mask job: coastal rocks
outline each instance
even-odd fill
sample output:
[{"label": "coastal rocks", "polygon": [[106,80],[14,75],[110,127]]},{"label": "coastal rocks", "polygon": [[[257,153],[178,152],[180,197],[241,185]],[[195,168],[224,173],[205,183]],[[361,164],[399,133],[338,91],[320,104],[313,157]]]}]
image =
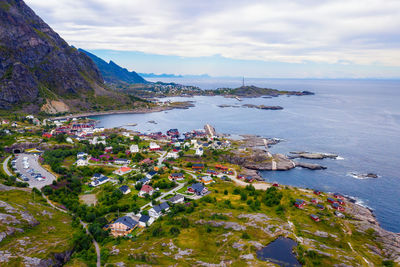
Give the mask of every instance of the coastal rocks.
[{"label": "coastal rocks", "polygon": [[249,104],[245,104],[241,106],[244,106],[242,107],[253,108],[267,110],[281,110],[284,108],[280,106],[271,106],[259,105]]},{"label": "coastal rocks", "polygon": [[296,158],[315,159],[323,159],[328,158],[335,159],[339,156],[335,154],[325,153],[315,153],[307,152],[299,151],[301,152],[294,151],[296,152],[290,152],[291,156],[288,157],[292,159]]},{"label": "coastal rocks", "polygon": [[363,179],[374,178],[378,178],[379,176],[377,174],[373,173],[368,173],[362,174],[354,172],[350,172],[352,173],[349,173],[349,175],[357,179]]},{"label": "coastal rocks", "polygon": [[327,169],[327,167],[319,165],[320,164],[316,164],[301,162],[295,162],[296,167],[307,168],[305,169],[314,170],[320,170]]},{"label": "coastal rocks", "polygon": [[248,254],[244,255],[241,255],[240,258],[246,260],[253,260],[254,259],[254,255],[252,254]]},{"label": "coastal rocks", "polygon": [[245,245],[245,244],[240,243],[236,242],[232,244],[232,247],[239,250],[240,251],[242,251]]}]

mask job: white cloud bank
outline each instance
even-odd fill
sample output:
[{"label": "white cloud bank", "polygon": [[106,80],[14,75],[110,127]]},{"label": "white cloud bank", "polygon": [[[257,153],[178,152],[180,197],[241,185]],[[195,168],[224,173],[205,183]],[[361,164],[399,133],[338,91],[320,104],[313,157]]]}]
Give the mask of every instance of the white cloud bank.
[{"label": "white cloud bank", "polygon": [[106,49],[126,51],[139,51],[153,54],[195,57],[218,55],[229,58],[285,62],[310,62],[371,65],[400,66],[400,0],[275,0],[253,1],[203,0],[195,1],[173,0],[26,0],[27,3],[69,43],[85,49]]}]

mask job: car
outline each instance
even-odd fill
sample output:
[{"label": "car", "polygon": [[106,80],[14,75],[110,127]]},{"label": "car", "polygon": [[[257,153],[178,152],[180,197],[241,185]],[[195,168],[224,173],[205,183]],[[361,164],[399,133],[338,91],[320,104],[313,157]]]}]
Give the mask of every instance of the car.
[{"label": "car", "polygon": [[29,178],[25,177],[27,178],[22,179],[25,181],[29,181]]}]

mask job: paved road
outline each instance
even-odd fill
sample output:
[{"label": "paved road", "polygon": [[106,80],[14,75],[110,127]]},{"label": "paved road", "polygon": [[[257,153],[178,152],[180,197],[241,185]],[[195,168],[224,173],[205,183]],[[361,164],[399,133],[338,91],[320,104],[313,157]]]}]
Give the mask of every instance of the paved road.
[{"label": "paved road", "polygon": [[[163,198],[169,194],[173,194],[177,191],[182,188],[187,184],[185,183],[179,183],[179,185],[171,190],[167,192],[162,193],[157,199],[156,197],[156,201],[160,201]],[[151,202],[150,202],[145,205],[141,207],[141,211],[142,210],[151,204]]]},{"label": "paved road", "polygon": [[[97,261],[96,265],[97,267],[101,267],[101,257],[100,248],[97,242],[93,237],[89,231],[86,223],[81,220],[80,219],[80,224],[84,227],[87,234],[88,235],[92,237],[92,241],[95,247],[96,252],[97,256]],[[47,196],[43,195],[43,196],[47,201],[49,204],[49,205],[58,210],[65,213],[69,213],[65,210],[60,208],[55,205],[49,200]]]},{"label": "paved road", "polygon": [[[19,174],[23,174],[29,179],[28,184],[29,182],[29,187],[33,188],[34,187],[40,189],[46,185],[52,184],[53,180],[57,180],[56,179],[55,175],[54,175],[45,169],[39,164],[38,160],[38,156],[29,154],[19,154],[16,161],[16,169],[21,173]],[[40,181],[39,181],[31,176],[32,175],[27,172],[29,169],[33,169],[35,173],[39,173],[47,179]],[[24,169],[23,164],[23,160],[24,156],[28,158],[29,167],[28,169]]]},{"label": "paved road", "polygon": [[3,165],[3,169],[5,173],[9,176],[12,176],[13,175],[8,168],[8,163],[11,158],[11,155],[9,156],[4,160]]}]

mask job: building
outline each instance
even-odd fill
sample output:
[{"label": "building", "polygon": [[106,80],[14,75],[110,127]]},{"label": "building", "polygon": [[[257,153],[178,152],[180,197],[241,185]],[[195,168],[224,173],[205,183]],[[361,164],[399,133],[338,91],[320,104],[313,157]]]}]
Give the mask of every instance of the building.
[{"label": "building", "polygon": [[129,167],[121,167],[121,168],[113,172],[118,175],[123,175],[128,173],[132,171],[133,170]]},{"label": "building", "polygon": [[169,202],[174,203],[172,204],[184,203],[184,196],[179,194],[178,194],[166,200]]},{"label": "building", "polygon": [[149,147],[150,151],[157,151],[161,150],[161,148],[158,144],[154,142],[150,142]]},{"label": "building", "polygon": [[141,197],[143,197],[145,194],[152,195],[154,191],[154,189],[150,186],[146,184],[145,185],[144,184],[138,194]]},{"label": "building", "polygon": [[204,185],[210,184],[214,182],[214,180],[209,176],[202,176],[201,181]]},{"label": "building", "polygon": [[138,153],[139,152],[139,148],[138,145],[134,144],[132,145],[131,145],[129,150],[130,150],[131,153]]},{"label": "building", "polygon": [[193,170],[202,170],[204,168],[204,164],[193,164],[192,167]]},{"label": "building", "polygon": [[165,202],[158,205],[152,207],[149,211],[149,215],[154,218],[159,218],[163,213],[168,211],[170,207],[169,207],[168,203]]},{"label": "building", "polygon": [[155,176],[157,173],[157,172],[153,170],[149,172],[146,174],[146,176],[148,179],[152,179],[154,175]]},{"label": "building", "polygon": [[180,155],[176,152],[168,152],[168,155],[167,153],[166,158],[170,158],[177,159],[179,156]]},{"label": "building", "polygon": [[311,213],[310,218],[317,222],[321,221],[320,220],[320,218],[316,215],[312,214]]},{"label": "building", "polygon": [[88,153],[83,152],[79,152],[78,154],[77,152],[77,156],[78,160],[80,158],[87,158],[88,157]]},{"label": "building", "polygon": [[198,147],[196,150],[195,155],[198,156],[202,156],[204,152],[202,147]]},{"label": "building", "polygon": [[154,218],[149,216],[150,215],[141,215],[140,219],[139,220],[139,227],[144,227],[142,228],[149,226],[154,222]]},{"label": "building", "polygon": [[114,162],[114,164],[123,165],[131,164],[130,163],[131,161],[127,159],[123,159],[119,158],[120,159],[115,159]]},{"label": "building", "polygon": [[119,190],[124,194],[129,194],[131,192],[130,188],[126,185],[124,185],[120,187]]},{"label": "building", "polygon": [[114,237],[123,236],[124,236],[130,233],[133,229],[137,227],[138,223],[137,221],[136,221],[132,218],[128,216],[124,216],[119,218],[118,218],[115,222],[109,225],[111,232],[111,233]]},{"label": "building", "polygon": [[332,204],[336,203],[337,201],[335,199],[331,198],[327,198],[327,201]]},{"label": "building", "polygon": [[78,166],[87,166],[88,164],[88,160],[87,160],[83,158],[78,158],[78,159],[75,164]]},{"label": "building", "polygon": [[304,207],[306,205],[305,201],[300,199],[296,199],[296,201],[294,205],[296,207],[300,209]]},{"label": "building", "polygon": [[169,180],[177,181],[184,180],[184,176],[183,173],[173,173],[169,176]]},{"label": "building", "polygon": [[136,184],[141,183],[143,185],[148,184],[150,181],[150,179],[146,177],[144,178],[143,178],[136,182]]},{"label": "building", "polygon": [[188,187],[188,192],[193,193],[197,195],[201,196],[205,195],[208,191],[208,190],[204,185],[200,183],[195,183],[197,184],[192,184],[192,185]]},{"label": "building", "polygon": [[139,162],[140,165],[149,165],[154,163],[154,161],[149,158],[147,158]]},{"label": "building", "polygon": [[106,153],[112,153],[112,151],[113,147],[111,146],[109,146],[105,148],[104,151]]},{"label": "building", "polygon": [[91,182],[90,185],[94,187],[98,186],[107,182],[111,180],[106,176],[103,176]]}]

